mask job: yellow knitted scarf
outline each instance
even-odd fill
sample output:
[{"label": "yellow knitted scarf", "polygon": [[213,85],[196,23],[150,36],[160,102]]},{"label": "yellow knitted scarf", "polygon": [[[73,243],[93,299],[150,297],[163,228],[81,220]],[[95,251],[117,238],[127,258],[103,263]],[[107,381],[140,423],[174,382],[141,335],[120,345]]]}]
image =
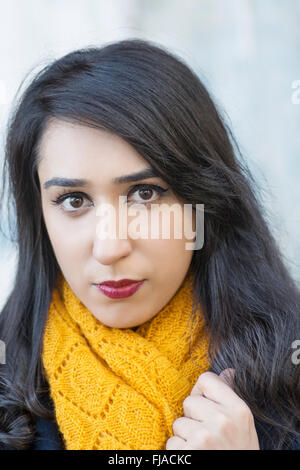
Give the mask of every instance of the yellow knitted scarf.
[{"label": "yellow knitted scarf", "polygon": [[[165,450],[166,441],[173,435],[172,425],[175,419],[183,415],[183,401],[187,397],[200,374],[210,368],[208,356],[208,343],[209,337],[202,318],[198,311],[195,319],[191,324],[192,298],[192,277],[188,274],[177,292],[164,308],[154,318],[139,326],[137,330],[112,328],[106,326],[96,319],[77,297],[61,274],[58,288],[54,289],[47,319],[43,345],[42,359],[55,408],[56,419],[67,450],[126,450]],[[189,340],[191,336],[191,350],[189,353]]]}]

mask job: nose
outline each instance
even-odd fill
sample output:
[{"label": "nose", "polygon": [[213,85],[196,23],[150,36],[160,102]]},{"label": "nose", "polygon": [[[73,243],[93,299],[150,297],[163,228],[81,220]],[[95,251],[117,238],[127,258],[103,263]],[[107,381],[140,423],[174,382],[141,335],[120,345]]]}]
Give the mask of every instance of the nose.
[{"label": "nose", "polygon": [[[114,227],[114,225],[107,226],[105,231],[96,228],[93,243],[93,257],[99,262],[104,265],[110,265],[115,263],[120,259],[128,256],[132,251],[132,241],[128,236],[127,230],[121,232],[121,237],[119,234],[119,224],[117,223],[114,231],[113,228],[111,233],[108,227]],[[110,224],[112,221],[110,219]]]},{"label": "nose", "polygon": [[111,239],[102,239],[104,240],[95,239],[93,246],[93,257],[103,265],[110,265],[127,256],[131,253],[132,249],[130,241],[127,239],[121,240],[123,239],[116,238],[115,240]]}]

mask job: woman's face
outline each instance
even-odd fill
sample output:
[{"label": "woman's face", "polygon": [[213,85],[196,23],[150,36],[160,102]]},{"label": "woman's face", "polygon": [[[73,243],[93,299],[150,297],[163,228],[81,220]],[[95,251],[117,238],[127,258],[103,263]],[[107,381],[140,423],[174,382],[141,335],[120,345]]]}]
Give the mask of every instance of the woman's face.
[{"label": "woman's face", "polygon": [[[159,176],[133,178],[129,181],[117,181],[118,178],[135,174],[150,168],[148,162],[129,144],[119,137],[103,130],[52,119],[48,124],[42,138],[39,155],[38,173],[40,184],[44,220],[57,261],[66,280],[77,297],[97,319],[108,327],[121,328],[133,328],[153,318],[168,302],[180,287],[190,266],[193,251],[186,249],[185,244],[193,240],[186,238],[182,223],[171,218],[170,236],[163,238],[161,227],[158,238],[151,237],[151,230],[157,222],[150,218],[151,205],[165,203],[164,210],[176,202],[183,211],[183,205],[164,181]],[[119,236],[119,216],[125,208],[140,207],[141,203],[150,228],[147,237],[135,237],[128,233],[128,227],[136,217],[128,213],[125,235]],[[118,281],[125,278],[144,282],[134,294],[124,298],[111,298],[98,289],[95,284],[111,280]],[[110,224],[114,219],[106,214],[97,212],[107,204],[115,211],[117,235],[114,239],[110,234],[99,236],[99,227],[103,228],[104,220]],[[174,232],[179,223],[183,236],[175,239]],[[54,178],[77,180],[86,180],[76,182],[54,181]],[[125,204],[120,207],[119,196],[125,196]],[[161,193],[150,185],[154,185],[167,191]],[[194,215],[191,222],[194,229]]]}]

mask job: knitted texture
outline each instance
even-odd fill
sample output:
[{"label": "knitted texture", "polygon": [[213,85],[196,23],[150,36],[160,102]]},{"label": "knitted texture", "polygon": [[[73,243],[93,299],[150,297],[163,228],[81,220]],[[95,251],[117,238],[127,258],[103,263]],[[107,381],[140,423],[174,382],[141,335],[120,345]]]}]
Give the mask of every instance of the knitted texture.
[{"label": "knitted texture", "polygon": [[73,292],[64,277],[60,273],[58,285],[53,291],[45,329],[42,358],[55,409],[56,419],[67,450],[160,450],[165,449],[166,442],[173,434],[172,425],[175,419],[183,415],[183,401],[190,393],[193,386],[202,372],[209,370],[208,347],[209,336],[200,311],[191,324],[191,316],[193,300],[191,275],[187,276],[181,286],[169,302],[154,318],[139,326],[136,330],[107,327],[94,317]]}]

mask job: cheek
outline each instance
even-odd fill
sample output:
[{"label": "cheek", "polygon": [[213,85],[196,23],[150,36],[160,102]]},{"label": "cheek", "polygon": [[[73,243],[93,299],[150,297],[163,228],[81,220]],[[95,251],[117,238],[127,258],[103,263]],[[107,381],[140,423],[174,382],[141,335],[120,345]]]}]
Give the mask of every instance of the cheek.
[{"label": "cheek", "polygon": [[44,213],[44,219],[49,238],[55,255],[59,264],[61,265],[66,264],[72,264],[76,259],[78,261],[83,255],[87,245],[88,235],[85,228],[75,224],[75,221],[71,221],[54,211],[48,210],[50,211]]},{"label": "cheek", "polygon": [[163,240],[169,239],[170,240],[190,240],[193,238],[196,227],[196,218],[195,213],[190,204],[185,206],[174,201],[173,203],[162,209],[163,205],[156,209],[148,213],[148,218],[146,218],[148,232],[145,230],[148,234],[148,238]]},{"label": "cheek", "polygon": [[186,240],[184,239],[171,239],[151,240],[140,240],[140,248],[144,255],[151,263],[154,270],[158,269],[162,272],[169,273],[173,270],[185,269],[189,264],[191,260],[193,252],[192,250],[185,250]]},{"label": "cheek", "polygon": [[[182,265],[184,269],[190,262],[192,257],[193,251],[185,248],[195,239],[193,234],[196,226],[195,222],[194,211],[188,211],[184,212],[183,206],[179,207],[177,205],[175,213],[166,211],[163,216],[161,212],[159,217],[148,217],[148,238],[140,241],[143,252],[151,261],[153,265],[164,266],[165,272],[170,272],[170,267],[174,266],[174,268]],[[151,238],[151,233],[157,234]]]}]

